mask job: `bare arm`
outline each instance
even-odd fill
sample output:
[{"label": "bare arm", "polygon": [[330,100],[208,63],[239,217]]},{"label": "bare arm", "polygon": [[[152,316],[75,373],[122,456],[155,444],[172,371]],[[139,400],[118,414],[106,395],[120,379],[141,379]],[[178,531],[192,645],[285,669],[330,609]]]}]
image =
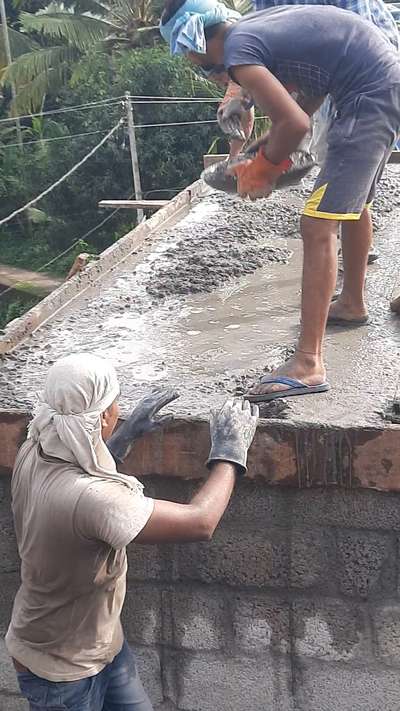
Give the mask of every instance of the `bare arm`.
[{"label": "bare arm", "polygon": [[245,65],[233,68],[234,77],[240,84],[254,99],[256,104],[270,117],[272,125],[268,135],[268,144],[265,150],[265,156],[272,163],[278,165],[294,152],[310,127],[310,120],[306,113],[296,102],[280,82],[265,67],[253,65]]},{"label": "bare arm", "polygon": [[193,541],[210,540],[229,502],[234,486],[236,474],[236,469],[234,465],[227,462],[219,462],[213,465],[210,476],[188,504],[182,504],[160,500],[156,500],[153,512],[147,524],[135,539],[136,543],[147,544],[189,542]]}]

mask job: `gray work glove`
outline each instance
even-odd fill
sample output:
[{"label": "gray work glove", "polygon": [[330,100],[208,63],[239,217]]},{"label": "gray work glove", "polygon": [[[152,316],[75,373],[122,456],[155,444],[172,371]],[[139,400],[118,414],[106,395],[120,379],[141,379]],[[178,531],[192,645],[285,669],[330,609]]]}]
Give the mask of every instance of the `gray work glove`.
[{"label": "gray work glove", "polygon": [[253,440],[257,426],[259,414],[259,407],[242,399],[229,399],[220,410],[211,412],[210,422],[211,448],[207,464],[208,469],[217,461],[226,461],[235,464],[240,474],[245,474],[247,470],[247,452]]},{"label": "gray work glove", "polygon": [[222,102],[217,112],[217,119],[220,129],[230,138],[245,141],[247,137],[244,130],[243,123],[247,113],[253,105],[252,98],[243,94],[240,96],[234,96]]},{"label": "gray work glove", "polygon": [[124,421],[112,436],[107,440],[106,444],[116,463],[123,461],[129,453],[135,440],[143,435],[161,427],[173,419],[171,415],[164,415],[155,417],[161,409],[179,397],[179,393],[171,389],[159,389],[144,397],[134,409],[128,419]]}]

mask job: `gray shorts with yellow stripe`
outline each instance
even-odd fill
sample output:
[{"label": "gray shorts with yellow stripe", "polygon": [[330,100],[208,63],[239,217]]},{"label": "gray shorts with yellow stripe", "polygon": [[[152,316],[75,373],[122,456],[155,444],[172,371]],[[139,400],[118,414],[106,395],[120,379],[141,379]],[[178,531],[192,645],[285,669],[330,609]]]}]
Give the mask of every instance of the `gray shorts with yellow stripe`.
[{"label": "gray shorts with yellow stripe", "polygon": [[376,188],[394,145],[400,133],[400,83],[385,89],[360,95],[338,112],[328,132],[327,140],[328,148],[325,161],[317,178],[313,192],[306,203],[303,214],[309,217],[338,220],[358,220],[362,212],[374,199]]}]

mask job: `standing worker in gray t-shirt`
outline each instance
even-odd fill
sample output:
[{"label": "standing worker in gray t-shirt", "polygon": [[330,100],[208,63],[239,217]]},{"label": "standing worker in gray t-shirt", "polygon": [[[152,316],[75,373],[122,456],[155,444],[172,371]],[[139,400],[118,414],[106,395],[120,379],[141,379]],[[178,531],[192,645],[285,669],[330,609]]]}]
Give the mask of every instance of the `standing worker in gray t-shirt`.
[{"label": "standing worker in gray t-shirt", "polygon": [[[235,22],[216,0],[186,0],[176,10],[177,0],[169,0],[161,22],[161,34],[170,44],[172,53],[185,54],[192,63],[215,73],[221,67],[247,92],[270,118],[273,125],[255,158],[247,160],[231,169],[237,177],[239,195],[253,199],[270,195],[278,177],[291,167],[290,156],[298,147],[310,128],[310,118],[329,94],[337,108],[336,117],[329,130],[327,156],[312,193],[305,204],[301,221],[304,255],[300,337],[294,355],[271,374],[263,376],[247,397],[256,402],[282,397],[322,392],[329,389],[322,353],[326,322],[358,327],[368,321],[364,290],[368,252],[372,239],[372,222],[369,207],[379,180],[400,130],[400,57],[376,28],[353,13],[329,6],[286,6],[252,14]],[[337,262],[336,239],[341,225],[344,273],[342,292],[336,302],[331,303],[336,280]],[[297,104],[289,93],[294,91],[303,98]]]}]

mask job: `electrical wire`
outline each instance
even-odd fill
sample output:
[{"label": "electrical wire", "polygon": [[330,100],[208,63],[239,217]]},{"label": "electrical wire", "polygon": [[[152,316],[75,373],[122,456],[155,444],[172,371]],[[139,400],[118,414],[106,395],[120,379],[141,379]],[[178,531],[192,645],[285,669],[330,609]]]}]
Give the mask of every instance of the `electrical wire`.
[{"label": "electrical wire", "polygon": [[124,120],[120,118],[120,120],[95,147],[94,146],[88,154],[76,164],[65,174],[35,198],[31,200],[23,206],[14,211],[5,218],[0,220],[0,226],[8,222],[19,214],[35,204],[52,191],[86,162],[117,130],[122,124]]},{"label": "electrical wire", "polygon": [[8,122],[13,122],[19,120],[28,119],[32,118],[65,113],[90,109],[91,108],[99,108],[109,106],[113,103],[118,103],[126,97],[120,96],[95,102],[91,102],[84,104],[68,107],[64,107],[57,109],[12,117],[0,119],[0,124]]},{"label": "electrical wire", "polygon": [[[124,95],[116,97],[111,97],[107,99],[76,105],[69,107],[62,107],[51,110],[0,119],[0,124],[20,120],[72,112],[112,105],[114,103],[118,103],[127,98]],[[195,97],[191,97],[145,96],[136,95],[129,97],[133,103],[150,103],[148,104],[157,103],[209,103],[220,102],[221,98]]]},{"label": "electrical wire", "polygon": [[[50,260],[36,270],[37,273],[44,271],[48,267],[73,250],[78,243],[83,241],[109,221],[117,213],[121,210],[121,207],[117,207],[99,223],[77,239],[67,248]],[[0,301],[7,293],[16,289],[21,282],[17,282],[0,293]],[[127,199],[131,199],[133,196],[131,192]]]},{"label": "electrical wire", "polygon": [[[104,130],[95,130],[97,131],[92,131],[75,134],[70,134],[63,136],[56,137],[52,137],[23,142],[23,146],[31,145],[39,143],[44,143],[56,141],[60,141],[70,139],[86,136],[98,134],[104,134],[107,132]],[[10,144],[6,144],[0,147],[0,150],[7,149],[13,147],[20,147],[20,143],[14,143]]]},{"label": "electrical wire", "polygon": [[[190,125],[211,124],[215,124],[219,122],[215,119],[210,120],[205,120],[182,122],[161,123],[149,124],[135,124],[135,129],[147,128],[162,127],[185,126]],[[255,118],[255,120],[260,120],[268,118],[267,116],[260,116]]]},{"label": "electrical wire", "polygon": [[218,120],[214,119],[212,120],[205,120],[182,122],[161,123],[149,124],[135,124],[135,130],[145,128],[166,127],[183,126],[191,125],[212,124],[216,124]]}]

